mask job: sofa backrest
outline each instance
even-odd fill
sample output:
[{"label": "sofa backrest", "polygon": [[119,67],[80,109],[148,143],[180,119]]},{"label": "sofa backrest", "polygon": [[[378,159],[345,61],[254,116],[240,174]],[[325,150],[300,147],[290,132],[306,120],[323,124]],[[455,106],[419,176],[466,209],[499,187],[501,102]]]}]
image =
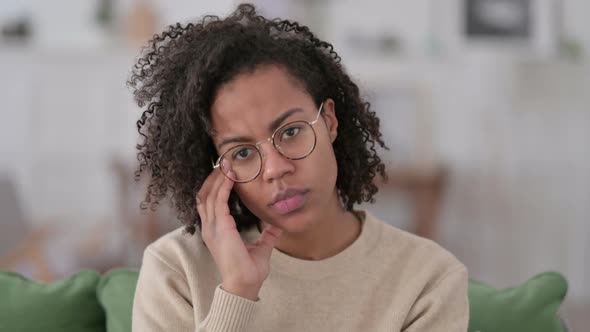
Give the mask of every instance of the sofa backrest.
[{"label": "sofa backrest", "polygon": [[[102,276],[92,271],[82,271],[73,276],[50,285],[40,284],[10,272],[0,272],[0,331],[35,330],[63,332],[72,331],[95,332],[131,332],[131,321],[133,298],[138,275],[137,271],[126,269],[116,269]],[[471,281],[469,285],[470,317],[469,332],[490,332],[494,331],[511,332],[563,332],[567,331],[558,315],[559,308],[565,297],[567,290],[567,282],[563,276],[554,272],[547,272],[538,275],[515,287],[507,289],[496,289],[481,282]]]}]

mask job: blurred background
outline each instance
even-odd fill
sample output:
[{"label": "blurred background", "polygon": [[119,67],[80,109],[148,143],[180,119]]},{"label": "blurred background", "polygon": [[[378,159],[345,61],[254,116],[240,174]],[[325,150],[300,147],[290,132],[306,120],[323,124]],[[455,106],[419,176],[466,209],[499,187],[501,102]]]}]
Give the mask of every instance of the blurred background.
[{"label": "blurred background", "polygon": [[[390,150],[381,152],[392,181],[381,185],[375,204],[362,205],[394,225],[437,241],[466,264],[472,277],[499,287],[512,287],[542,271],[555,270],[567,277],[570,286],[564,311],[572,327],[588,327],[590,308],[590,143],[590,2],[585,0],[316,0],[254,1],[263,15],[293,18],[308,26],[322,38],[333,44],[347,70],[382,120],[382,131]],[[120,266],[139,267],[144,247],[162,234],[179,226],[172,211],[164,205],[156,212],[139,212],[143,183],[134,184],[136,130],[134,125],[140,113],[124,83],[140,48],[156,32],[175,22],[188,22],[206,14],[227,15],[239,1],[230,0],[52,0],[3,0],[0,5],[0,184],[0,268],[13,270],[42,281],[56,280],[85,267],[103,271]]]}]

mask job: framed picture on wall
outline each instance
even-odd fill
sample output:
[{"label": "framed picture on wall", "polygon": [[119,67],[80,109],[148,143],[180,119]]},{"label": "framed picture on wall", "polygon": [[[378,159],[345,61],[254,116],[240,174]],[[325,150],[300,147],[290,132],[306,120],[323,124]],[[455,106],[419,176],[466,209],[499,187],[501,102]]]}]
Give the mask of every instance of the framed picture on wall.
[{"label": "framed picture on wall", "polygon": [[469,46],[490,46],[500,49],[522,52],[534,57],[550,57],[556,55],[560,31],[560,20],[562,0],[462,0],[461,20],[463,39]]},{"label": "framed picture on wall", "polygon": [[531,35],[532,25],[532,5],[530,0],[466,0],[464,20],[465,28],[465,33],[468,38],[486,38],[490,37],[504,39],[528,39]]}]

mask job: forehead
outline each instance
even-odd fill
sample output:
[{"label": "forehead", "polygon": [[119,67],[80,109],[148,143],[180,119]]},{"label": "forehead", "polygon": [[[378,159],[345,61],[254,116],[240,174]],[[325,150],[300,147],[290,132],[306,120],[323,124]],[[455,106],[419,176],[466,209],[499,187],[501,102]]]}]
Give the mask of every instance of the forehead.
[{"label": "forehead", "polygon": [[303,84],[296,80],[281,67],[268,65],[257,69],[251,72],[241,74],[231,81],[223,85],[218,91],[211,109],[212,125],[218,137],[227,134],[249,134],[267,128],[268,124],[290,108],[297,107],[305,109],[314,107],[313,100],[305,90]]}]

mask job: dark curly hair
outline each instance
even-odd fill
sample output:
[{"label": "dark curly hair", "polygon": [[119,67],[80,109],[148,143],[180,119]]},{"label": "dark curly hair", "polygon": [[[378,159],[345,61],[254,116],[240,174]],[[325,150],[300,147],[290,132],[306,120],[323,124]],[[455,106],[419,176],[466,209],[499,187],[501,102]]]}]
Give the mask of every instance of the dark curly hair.
[{"label": "dark curly hair", "polygon": [[[145,108],[136,125],[142,140],[137,146],[139,166],[134,175],[137,181],[146,173],[149,177],[146,195],[140,208],[155,210],[160,201],[169,198],[187,232],[193,235],[197,226],[201,226],[195,199],[196,194],[212,170],[212,161],[218,157],[211,137],[210,109],[218,89],[241,73],[251,72],[261,65],[279,65],[300,82],[318,106],[326,98],[334,99],[340,134],[333,143],[338,169],[336,185],[341,200],[348,211],[353,210],[353,203],[373,202],[378,189],[373,180],[378,173],[386,180],[385,167],[377,153],[375,143],[387,150],[379,129],[379,118],[370,109],[370,104],[361,98],[358,87],[346,73],[332,45],[319,39],[306,27],[292,21],[277,19],[270,20],[258,15],[253,4],[240,4],[234,12],[224,19],[214,16],[206,16],[197,23],[171,25],[159,35],[154,35],[132,69],[128,84],[138,105]],[[236,193],[232,191],[228,204],[240,232],[259,224],[259,219],[245,207]]]}]

